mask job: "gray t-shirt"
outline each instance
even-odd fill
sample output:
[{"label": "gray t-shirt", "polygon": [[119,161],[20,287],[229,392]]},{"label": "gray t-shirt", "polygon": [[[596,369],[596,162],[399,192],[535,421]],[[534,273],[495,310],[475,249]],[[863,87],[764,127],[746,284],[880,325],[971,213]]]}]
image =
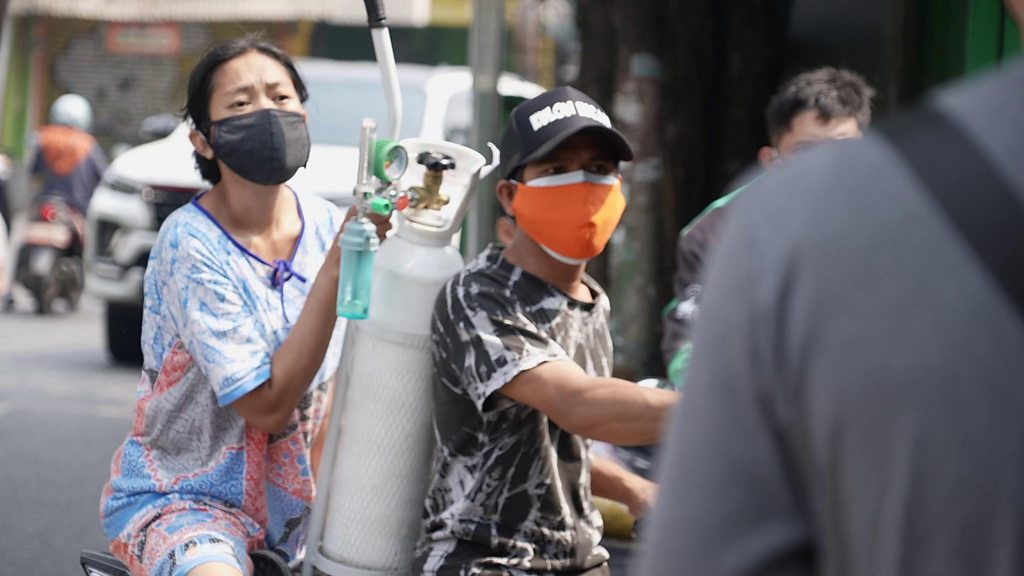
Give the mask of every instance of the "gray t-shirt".
[{"label": "gray t-shirt", "polygon": [[424,534],[414,571],[425,574],[459,575],[579,572],[605,563],[609,555],[599,544],[602,527],[600,515],[592,505],[590,486],[590,441],[559,428],[542,413],[500,394],[499,389],[520,373],[549,361],[574,361],[590,375],[610,376],[613,349],[608,327],[609,301],[595,281],[585,279],[595,299],[592,303],[579,302],[503,259],[499,246],[491,246],[446,285],[436,304],[432,328],[436,374],[434,384],[436,445],[431,485],[426,500]]},{"label": "gray t-shirt", "polygon": [[[766,175],[738,200],[710,269],[686,395],[664,451],[658,506],[648,530],[641,574],[760,575],[785,574],[914,575],[1024,575],[1024,326],[1008,299],[886,140],[870,134],[864,141],[827,144]],[[1024,64],[1018,61],[997,75],[939,93],[935,105],[951,115],[1024,199]]]}]

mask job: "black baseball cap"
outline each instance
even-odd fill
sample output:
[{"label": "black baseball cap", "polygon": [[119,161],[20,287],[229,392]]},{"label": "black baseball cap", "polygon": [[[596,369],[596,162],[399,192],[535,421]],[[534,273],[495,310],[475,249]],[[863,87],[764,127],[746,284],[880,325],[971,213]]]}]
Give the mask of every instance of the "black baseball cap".
[{"label": "black baseball cap", "polygon": [[625,136],[613,127],[608,116],[596,102],[584,93],[571,86],[560,86],[519,104],[513,109],[501,140],[501,155],[500,165],[502,178],[511,178],[519,168],[543,158],[570,137],[584,130],[593,131],[606,137],[618,160],[633,160],[633,151]]}]

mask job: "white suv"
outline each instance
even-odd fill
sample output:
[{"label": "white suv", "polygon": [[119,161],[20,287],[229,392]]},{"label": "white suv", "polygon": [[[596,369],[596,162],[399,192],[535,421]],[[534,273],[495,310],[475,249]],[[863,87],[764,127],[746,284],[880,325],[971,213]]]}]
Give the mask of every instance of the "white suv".
[{"label": "white suv", "polygon": [[[106,302],[107,347],[114,361],[139,363],[144,271],[159,227],[171,212],[189,201],[194,194],[207,187],[194,166],[188,126],[180,123],[167,137],[129,149],[114,159],[94,193],[87,212],[88,223],[85,252],[87,291]],[[386,129],[387,111],[378,65],[373,62],[347,62],[299,58],[296,63],[311,95],[306,105],[312,144],[308,167],[299,171],[288,183],[296,188],[321,195],[343,206],[351,203],[357,168],[359,128],[364,117],[373,117]],[[402,137],[418,137],[468,143],[472,113],[472,78],[468,67],[436,67],[402,64],[397,68],[403,101]],[[545,89],[508,73],[501,76],[497,85],[506,112],[521,101],[538,95]]]}]

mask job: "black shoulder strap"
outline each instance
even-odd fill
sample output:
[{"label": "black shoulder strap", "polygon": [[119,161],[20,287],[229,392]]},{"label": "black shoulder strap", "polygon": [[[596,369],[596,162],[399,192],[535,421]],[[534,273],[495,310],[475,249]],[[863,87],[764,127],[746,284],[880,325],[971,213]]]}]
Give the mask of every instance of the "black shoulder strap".
[{"label": "black shoulder strap", "polygon": [[943,211],[967,243],[988,269],[1014,305],[1020,317],[1024,321],[1024,201],[996,167],[961,128],[944,113],[931,106],[924,106],[883,126],[881,130],[924,184],[932,198]]}]

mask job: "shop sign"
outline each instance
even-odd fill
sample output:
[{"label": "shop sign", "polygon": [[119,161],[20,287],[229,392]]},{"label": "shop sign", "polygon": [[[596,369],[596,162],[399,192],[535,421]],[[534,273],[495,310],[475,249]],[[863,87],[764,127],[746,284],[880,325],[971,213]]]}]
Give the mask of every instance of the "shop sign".
[{"label": "shop sign", "polygon": [[172,23],[150,24],[135,24],[114,23],[107,25],[106,34],[106,50],[108,54],[129,55],[179,55],[181,48],[181,30],[178,24]]}]

